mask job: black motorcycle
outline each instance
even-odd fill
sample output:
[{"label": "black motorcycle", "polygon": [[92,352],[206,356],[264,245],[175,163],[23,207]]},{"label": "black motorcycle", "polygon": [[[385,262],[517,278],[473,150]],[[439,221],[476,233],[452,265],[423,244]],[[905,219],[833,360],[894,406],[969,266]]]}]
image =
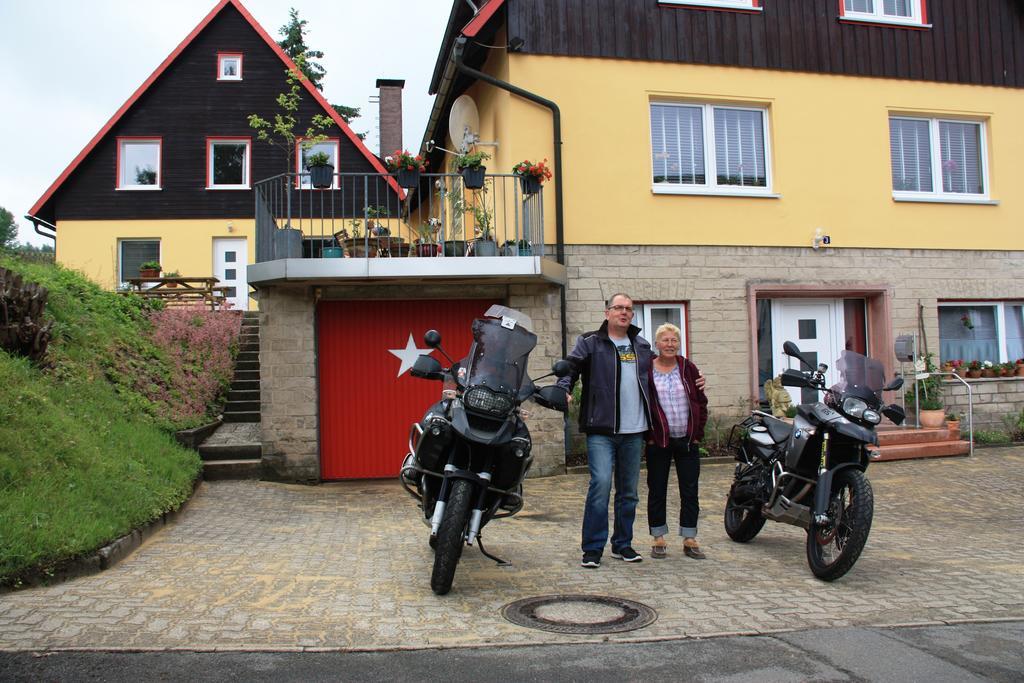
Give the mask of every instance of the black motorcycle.
[{"label": "black motorcycle", "polygon": [[[507,563],[485,551],[480,531],[491,520],[514,515],[523,508],[522,483],[532,463],[532,442],[519,405],[532,397],[540,406],[564,412],[568,409],[566,392],[556,385],[537,388],[526,373],[528,356],[538,342],[528,315],[502,306],[494,306],[472,324],[473,343],[466,358],[456,364],[441,348],[441,337],[434,329],[424,334],[425,345],[439,350],[452,365],[446,369],[433,356],[420,355],[410,373],[415,377],[444,381],[443,399],[429,408],[422,420],[411,425],[409,449],[399,477],[406,490],[420,501],[424,521],[430,528],[430,544],[435,554],[430,588],[438,595],[449,593],[463,546],[477,543],[484,555],[502,565]],[[570,372],[566,361],[557,361],[552,374],[562,376]]]},{"label": "black motorcycle", "polygon": [[[844,351],[836,365],[841,380],[833,388],[825,388],[825,374],[829,366],[820,363],[814,371],[785,370],[780,377],[783,385],[825,392],[825,401],[799,405],[792,424],[757,410],[731,431],[729,442],[739,460],[725,509],[725,529],[732,540],[743,543],[755,538],[768,519],[807,529],[806,553],[811,572],[827,582],[840,578],[852,568],[867,541],[873,517],[873,491],[864,473],[871,459],[877,456],[878,439],[876,429],[883,415],[896,424],[904,422],[905,412],[898,404],[883,406],[881,392],[900,389],[904,381],[898,377],[884,387],[884,369],[880,362],[851,351]],[[784,343],[784,352],[809,368],[814,368],[792,341]]]}]

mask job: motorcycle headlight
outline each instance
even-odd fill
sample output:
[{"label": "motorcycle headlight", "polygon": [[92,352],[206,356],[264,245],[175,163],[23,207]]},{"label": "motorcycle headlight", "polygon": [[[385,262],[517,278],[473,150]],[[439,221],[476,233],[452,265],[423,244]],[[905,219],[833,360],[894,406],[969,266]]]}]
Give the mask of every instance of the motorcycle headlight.
[{"label": "motorcycle headlight", "polygon": [[868,408],[867,403],[862,399],[854,397],[848,397],[843,401],[842,408],[842,412],[853,418],[862,419],[864,413]]},{"label": "motorcycle headlight", "polygon": [[872,424],[877,424],[880,422],[881,418],[880,414],[873,410],[865,410],[862,416],[863,420]]},{"label": "motorcycle headlight", "polygon": [[466,407],[475,411],[498,416],[503,416],[511,412],[514,406],[512,398],[508,395],[495,392],[486,387],[478,386],[470,389],[463,394],[463,401]]}]

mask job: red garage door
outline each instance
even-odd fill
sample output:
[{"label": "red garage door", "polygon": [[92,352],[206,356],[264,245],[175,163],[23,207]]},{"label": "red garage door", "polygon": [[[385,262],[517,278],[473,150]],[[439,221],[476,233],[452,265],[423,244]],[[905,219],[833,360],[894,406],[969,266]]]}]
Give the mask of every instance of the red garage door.
[{"label": "red garage door", "polygon": [[[424,331],[435,328],[442,334],[444,350],[456,361],[467,355],[472,340],[470,322],[485,312],[492,302],[476,300],[414,301],[369,301],[321,302],[318,306],[318,339],[320,398],[321,476],[326,480],[396,476],[407,451],[409,426],[440,398],[442,383],[414,378],[409,372],[416,356],[430,350],[422,342]],[[447,361],[436,351],[432,354],[447,367]]]}]

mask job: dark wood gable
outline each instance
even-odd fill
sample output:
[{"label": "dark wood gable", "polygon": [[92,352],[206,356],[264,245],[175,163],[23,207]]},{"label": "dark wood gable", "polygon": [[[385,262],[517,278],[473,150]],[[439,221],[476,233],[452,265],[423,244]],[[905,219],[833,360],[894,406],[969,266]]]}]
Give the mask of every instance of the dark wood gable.
[{"label": "dark wood gable", "polygon": [[725,11],[659,4],[658,0],[508,0],[507,4],[508,36],[525,40],[521,51],[528,53],[677,62],[791,70],[1024,88],[1024,3],[1019,0],[927,0],[927,16],[932,28],[918,29],[839,21],[839,0],[761,0],[762,12]]},{"label": "dark wood gable", "polygon": [[[284,153],[257,140],[246,119],[253,112],[271,120],[277,108],[275,98],[286,88],[285,63],[232,4],[227,4],[141,95],[58,188],[37,214],[50,222],[73,219],[151,219],[252,217],[254,210],[253,191],[206,190],[206,145],[208,137],[253,137],[251,178],[254,182],[286,171]],[[162,137],[162,189],[156,192],[115,190],[117,138],[124,136]],[[336,125],[326,131],[331,138],[340,138],[340,172],[377,173],[368,158]],[[217,81],[217,52],[243,53],[243,81]],[[325,110],[304,90],[297,129],[304,129],[313,115]]]}]

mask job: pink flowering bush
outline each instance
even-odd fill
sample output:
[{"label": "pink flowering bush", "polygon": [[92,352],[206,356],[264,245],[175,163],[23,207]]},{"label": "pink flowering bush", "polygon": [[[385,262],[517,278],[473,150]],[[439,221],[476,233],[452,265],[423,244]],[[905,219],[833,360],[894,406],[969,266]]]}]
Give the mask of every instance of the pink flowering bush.
[{"label": "pink flowering bush", "polygon": [[152,324],[151,339],[165,357],[170,370],[164,383],[149,381],[147,387],[140,387],[150,400],[163,404],[166,419],[178,425],[197,424],[220,413],[233,373],[234,359],[237,354],[242,315],[240,311],[211,311],[198,306],[170,307],[151,313],[150,318]]}]

